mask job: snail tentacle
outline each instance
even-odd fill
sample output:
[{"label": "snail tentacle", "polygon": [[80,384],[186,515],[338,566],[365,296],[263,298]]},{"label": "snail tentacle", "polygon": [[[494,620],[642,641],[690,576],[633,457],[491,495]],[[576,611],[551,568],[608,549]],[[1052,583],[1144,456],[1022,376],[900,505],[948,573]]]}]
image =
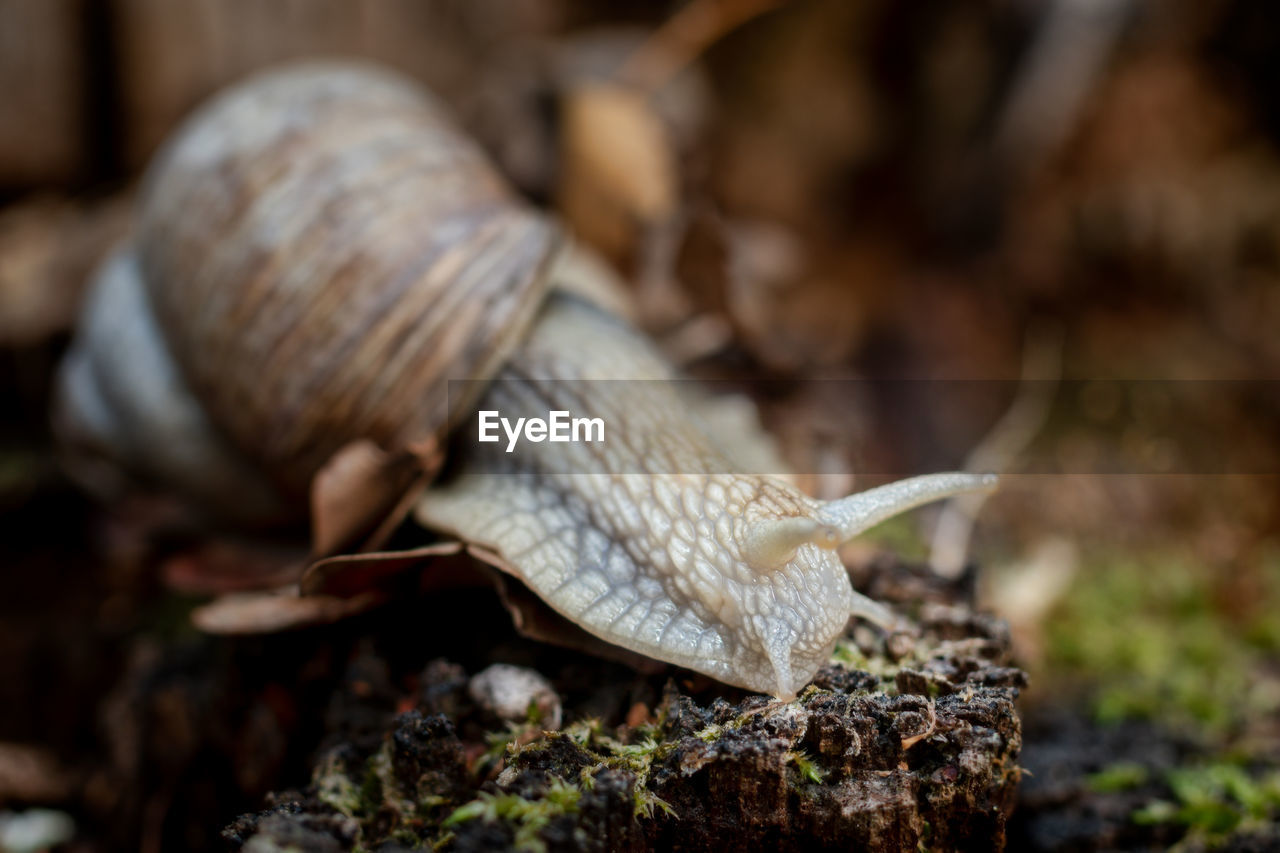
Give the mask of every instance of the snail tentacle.
[{"label": "snail tentacle", "polygon": [[996,488],[999,479],[993,474],[977,474],[961,472],[947,472],[920,476],[894,482],[824,504],[819,513],[821,521],[838,529],[841,542],[849,541],[877,524],[909,510],[931,502],[964,494],[979,492],[990,492]]},{"label": "snail tentacle", "polygon": [[804,516],[756,520],[752,525],[741,546],[744,559],[751,567],[760,571],[770,571],[778,568],[790,561],[802,545],[812,544],[824,549],[833,550],[841,544],[838,531],[835,527]]}]

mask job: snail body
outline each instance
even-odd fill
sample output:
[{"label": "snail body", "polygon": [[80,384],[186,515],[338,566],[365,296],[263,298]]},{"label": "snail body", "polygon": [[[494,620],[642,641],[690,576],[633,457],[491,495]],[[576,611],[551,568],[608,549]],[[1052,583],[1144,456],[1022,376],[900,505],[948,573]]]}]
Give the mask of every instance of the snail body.
[{"label": "snail body", "polygon": [[[745,687],[790,698],[824,662],[852,614],[890,625],[892,613],[854,591],[835,548],[870,525],[929,500],[993,486],[991,479],[955,473],[913,478],[832,502],[819,502],[768,473],[750,473],[709,429],[654,346],[622,320],[568,291],[554,271],[560,248],[556,227],[513,197],[474,145],[453,128],[433,101],[394,76],[362,67],[324,65],[269,72],[228,91],[190,120],[149,174],[134,240],[101,276],[62,376],[58,422],[71,443],[106,450],[126,469],[142,470],[197,497],[268,506],[298,504],[325,463],[353,441],[369,441],[391,454],[414,458],[480,408],[515,418],[562,410],[603,420],[609,430],[601,445],[524,443],[515,448],[456,440],[451,476],[418,497],[414,515],[424,526],[489,548],[547,604],[602,640]],[[173,360],[158,373],[180,406],[129,402],[127,337],[105,291],[113,270],[115,284],[148,327],[147,361]],[[109,425],[119,409],[137,422],[161,421],[160,439],[194,451],[160,453],[146,465],[147,442],[120,442],[138,431]],[[216,489],[188,467],[223,465]],[[184,415],[165,424],[166,410]]]}]

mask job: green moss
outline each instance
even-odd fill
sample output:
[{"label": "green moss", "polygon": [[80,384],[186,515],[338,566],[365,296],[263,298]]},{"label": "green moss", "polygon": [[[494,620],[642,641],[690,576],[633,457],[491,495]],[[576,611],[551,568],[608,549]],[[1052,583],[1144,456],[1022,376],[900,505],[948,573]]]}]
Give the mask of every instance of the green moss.
[{"label": "green moss", "polygon": [[637,785],[635,796],[635,813],[637,817],[652,819],[656,813],[655,809],[659,809],[666,815],[674,818],[679,817],[673,807],[667,802],[648,789]]},{"label": "green moss", "polygon": [[318,799],[361,825],[362,833],[371,831],[381,838],[392,840],[409,847],[418,847],[422,842],[422,829],[438,819],[441,807],[449,804],[449,799],[436,793],[420,790],[404,790],[395,778],[391,755],[393,747],[389,741],[356,768],[349,767],[335,754],[330,755],[313,771],[312,784]]},{"label": "green moss", "polygon": [[927,559],[929,554],[929,544],[922,534],[919,516],[908,513],[892,517],[869,529],[859,536],[859,541],[873,544],[908,561],[922,561]]},{"label": "green moss", "polygon": [[1256,676],[1265,670],[1266,657],[1280,646],[1280,632],[1264,616],[1280,608],[1280,565],[1273,561],[1264,570],[1267,586],[1255,604],[1256,615],[1242,624],[1237,616],[1221,612],[1215,605],[1221,574],[1183,557],[1152,555],[1142,557],[1109,555],[1082,571],[1047,624],[1049,673],[1091,684],[1095,689],[1095,713],[1103,722],[1136,717],[1190,725],[1221,733],[1245,716],[1265,715],[1280,710],[1274,678],[1269,685]]},{"label": "green moss", "polygon": [[1151,825],[1176,822],[1178,815],[1178,807],[1173,803],[1166,800],[1158,799],[1152,801],[1131,815],[1132,820],[1139,825]]},{"label": "green moss", "polygon": [[367,815],[375,813],[383,800],[383,793],[384,789],[380,763],[371,760],[365,764],[365,771],[359,791],[359,798],[357,806],[357,813]]},{"label": "green moss", "polygon": [[1150,776],[1148,769],[1143,765],[1131,762],[1117,762],[1088,777],[1087,784],[1090,790],[1096,793],[1117,793],[1137,789],[1146,783]]},{"label": "green moss", "polygon": [[598,720],[588,720],[568,726],[564,732],[582,746],[601,756],[600,764],[583,771],[582,785],[588,789],[593,786],[595,774],[605,768],[628,771],[635,776],[634,803],[636,817],[652,819],[658,810],[672,817],[678,816],[671,805],[647,788],[653,763],[677,748],[677,744],[669,742],[661,743],[656,739],[656,727],[639,727],[634,734],[639,740],[630,744],[624,743],[606,734]]},{"label": "green moss", "polygon": [[1221,840],[1237,830],[1258,826],[1280,817],[1280,773],[1275,772],[1254,777],[1242,766],[1226,763],[1217,763],[1194,768],[1180,768],[1169,772],[1165,780],[1172,794],[1172,800],[1163,799],[1151,801],[1132,815],[1134,822],[1143,825],[1174,823],[1187,828],[1190,837],[1210,842]]},{"label": "green moss", "polygon": [[863,668],[866,658],[857,647],[853,645],[851,641],[843,637],[838,639],[831,655],[831,661],[845,666],[857,669]]},{"label": "green moss", "polygon": [[720,739],[726,731],[726,727],[713,723],[696,732],[693,736],[704,743],[710,744]]},{"label": "green moss", "polygon": [[422,845],[424,840],[415,826],[402,825],[393,829],[388,835],[386,840],[408,849],[417,849]]},{"label": "green moss", "polygon": [[898,672],[904,666],[910,665],[909,661],[894,662],[881,655],[867,656],[847,638],[839,638],[830,657],[831,661],[847,669],[867,672],[877,677],[886,690],[891,690]]},{"label": "green moss", "polygon": [[493,768],[508,752],[516,744],[526,739],[532,734],[541,730],[540,726],[533,722],[515,723],[508,722],[504,730],[496,732],[486,732],[484,736],[487,749],[475,759],[469,769],[473,775],[481,776],[487,768]]},{"label": "green moss", "polygon": [[535,699],[531,699],[526,709],[525,716],[525,723],[531,726],[543,726],[544,722],[544,712]]},{"label": "green moss", "polygon": [[553,779],[545,796],[539,799],[529,800],[514,794],[492,794],[483,792],[475,799],[457,808],[442,822],[441,827],[446,829],[471,820],[483,820],[509,823],[514,831],[514,847],[521,850],[546,851],[546,846],[539,835],[552,820],[566,814],[576,814],[582,791],[578,788],[560,779]]},{"label": "green moss", "polygon": [[599,719],[591,717],[570,724],[563,729],[563,733],[577,744],[585,748],[590,748],[599,743],[606,742],[611,744],[617,742],[608,736],[603,725]]},{"label": "green moss", "polygon": [[787,754],[789,761],[795,765],[803,779],[815,784],[822,784],[827,774],[802,751],[793,751]]},{"label": "green moss", "polygon": [[[880,683],[876,691],[892,695],[898,692],[896,681],[899,672],[904,669],[923,670],[930,660],[953,653],[943,650],[934,642],[922,637],[911,648],[908,654],[897,660],[893,660],[882,654],[866,655],[847,636],[837,640],[830,661],[847,669],[865,672],[877,678]],[[927,687],[929,696],[936,699],[942,694],[942,686],[930,677]]]},{"label": "green moss", "polygon": [[313,770],[312,781],[318,799],[348,817],[359,819],[370,813],[370,804],[380,801],[380,786],[375,778],[372,783],[379,786],[374,790],[369,789],[371,773],[366,770],[363,784],[358,786],[353,780],[345,763],[335,754],[330,754]]}]

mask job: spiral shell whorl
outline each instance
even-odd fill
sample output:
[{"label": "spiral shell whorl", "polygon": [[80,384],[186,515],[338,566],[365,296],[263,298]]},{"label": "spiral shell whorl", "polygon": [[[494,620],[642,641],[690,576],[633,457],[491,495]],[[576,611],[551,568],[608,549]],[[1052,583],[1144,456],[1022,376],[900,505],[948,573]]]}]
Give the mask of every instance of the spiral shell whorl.
[{"label": "spiral shell whorl", "polygon": [[316,65],[258,75],[216,99],[190,119],[147,177],[138,242],[144,276],[171,350],[214,422],[290,491],[302,492],[317,469],[347,442],[366,437],[391,450],[405,449],[448,429],[447,380],[488,378],[524,334],[546,290],[546,269],[558,243],[554,226],[517,202],[479,150],[450,123],[441,107],[407,81],[359,66]]}]

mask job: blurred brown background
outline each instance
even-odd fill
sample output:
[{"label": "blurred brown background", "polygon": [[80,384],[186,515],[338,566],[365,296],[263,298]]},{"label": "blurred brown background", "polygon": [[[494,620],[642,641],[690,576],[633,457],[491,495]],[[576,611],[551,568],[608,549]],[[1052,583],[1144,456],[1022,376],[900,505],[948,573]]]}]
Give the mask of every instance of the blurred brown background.
[{"label": "blurred brown background", "polygon": [[[1184,388],[1157,389],[1153,406],[1128,399],[1140,390],[1072,387],[1065,408],[1034,456],[1065,472],[1276,474],[1275,397],[1265,385],[1280,362],[1277,220],[1280,216],[1276,38],[1268,6],[1259,2],[1016,2],[730,2],[693,4],[376,0],[190,0],[6,0],[0,4],[0,80],[10,99],[0,121],[0,287],[0,339],[21,346],[56,341],[70,326],[85,273],[127,224],[128,196],[151,154],[184,114],[221,86],[267,64],[305,57],[366,57],[398,67],[440,93],[526,195],[561,212],[580,238],[600,249],[633,284],[644,324],[697,374],[743,378],[1175,380],[1246,380],[1208,392],[1194,425],[1182,419],[1197,398]],[[938,414],[935,392],[900,383],[842,400],[838,384],[766,401],[767,415],[800,471],[912,471],[959,463],[1008,402],[1011,387]],[[1172,512],[1180,499],[1231,521],[1241,507],[1263,528],[1277,523],[1274,489],[1228,479],[1163,483],[1137,504]],[[19,403],[35,427],[45,414],[37,375]],[[1110,518],[1112,493],[1054,503],[1094,506],[1089,524]],[[1231,459],[1205,467],[1203,447],[1231,449]],[[1022,458],[1009,471],[1047,470]],[[1053,528],[1071,520],[1046,507]]]},{"label": "blurred brown background", "polygon": [[[1127,757],[1143,770],[1136,784],[1103,794],[1092,779],[1109,769],[1104,755],[1055,788],[1030,782],[1021,841],[1044,850],[1223,840],[1243,826],[1273,826],[1280,803],[1280,547],[1280,91],[1280,19],[1267,0],[846,0],[643,2],[565,0],[0,0],[0,392],[9,415],[0,426],[0,503],[8,605],[3,605],[0,740],[38,746],[41,760],[76,766],[75,752],[102,749],[94,698],[112,685],[134,639],[164,621],[136,600],[142,559],[102,569],[101,542],[131,541],[63,482],[47,445],[47,390],[89,270],[128,226],[129,199],[146,163],[168,132],[203,98],[254,69],[296,57],[360,57],[394,65],[440,93],[523,193],[558,212],[632,283],[643,325],[694,374],[753,385],[782,448],[817,490],[847,491],[865,468],[911,471],[961,463],[1013,401],[1040,383],[1049,402],[994,462],[1015,473],[986,510],[976,545],[990,602],[1012,623],[1033,678],[1028,766],[1038,742],[1071,752],[1105,737],[1092,725],[1133,723],[1175,758]],[[1171,782],[1183,765],[1239,768],[1261,793],[1248,806],[1218,774],[1194,789]],[[974,393],[940,414],[935,394],[913,380],[1000,380],[994,394]],[[925,558],[934,515],[884,531],[879,541]],[[58,790],[4,789],[6,755],[0,751],[0,802],[58,802]],[[1175,810],[1145,824],[1134,816],[1158,801]],[[1206,830],[1189,801],[1227,818]],[[879,381],[865,386],[797,381],[818,378]],[[239,788],[259,795],[274,780],[254,779]]]}]

